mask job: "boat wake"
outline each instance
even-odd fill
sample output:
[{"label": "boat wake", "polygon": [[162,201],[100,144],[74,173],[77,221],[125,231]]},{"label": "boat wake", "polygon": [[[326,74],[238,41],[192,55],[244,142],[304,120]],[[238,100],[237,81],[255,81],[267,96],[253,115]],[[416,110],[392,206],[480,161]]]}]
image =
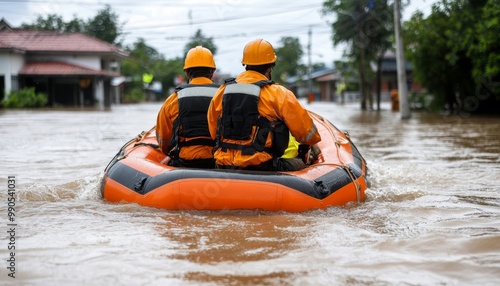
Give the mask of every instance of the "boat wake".
[{"label": "boat wake", "polygon": [[99,187],[103,174],[99,173],[94,175],[83,177],[66,183],[55,185],[49,185],[38,183],[32,183],[19,186],[18,199],[20,202],[25,201],[38,202],[43,201],[52,202],[56,202],[68,200],[101,200],[99,191]]}]

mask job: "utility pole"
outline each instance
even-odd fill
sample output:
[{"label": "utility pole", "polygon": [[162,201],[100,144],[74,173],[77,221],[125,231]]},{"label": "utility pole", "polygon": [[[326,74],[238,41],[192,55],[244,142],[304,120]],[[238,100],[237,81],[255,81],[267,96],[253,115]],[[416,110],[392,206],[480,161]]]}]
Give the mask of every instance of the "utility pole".
[{"label": "utility pole", "polygon": [[407,84],[406,75],[405,59],[404,55],[403,42],[401,31],[401,17],[400,0],[394,0],[394,12],[396,47],[397,71],[398,82],[399,104],[400,109],[401,113],[401,119],[406,119],[410,118],[410,112],[408,100]]},{"label": "utility pole", "polygon": [[309,27],[308,34],[308,47],[307,45],[308,53],[308,66],[307,70],[308,76],[308,95],[312,93],[313,91],[312,86],[311,69],[312,71],[311,56],[311,45],[312,31],[311,27]]},{"label": "utility pole", "polygon": [[189,24],[191,32],[191,33],[194,37],[193,31],[192,24],[192,9],[189,9],[188,14]]},{"label": "utility pole", "polygon": [[312,31],[311,26],[309,26],[308,33],[308,47],[307,45],[308,53],[308,65],[307,69],[308,83],[308,87],[307,98],[309,104],[315,100],[315,96],[313,92],[313,87],[311,75],[312,68],[311,59],[311,45]]}]

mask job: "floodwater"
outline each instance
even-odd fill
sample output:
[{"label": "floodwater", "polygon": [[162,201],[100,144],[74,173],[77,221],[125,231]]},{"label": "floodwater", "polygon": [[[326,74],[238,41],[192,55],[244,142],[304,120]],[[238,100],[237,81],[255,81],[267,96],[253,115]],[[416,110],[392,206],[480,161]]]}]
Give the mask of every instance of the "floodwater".
[{"label": "floodwater", "polygon": [[[347,131],[368,163],[371,183],[367,201],[342,207],[295,214],[252,211],[191,212],[167,211],[130,204],[110,204],[101,199],[98,189],[103,170],[122,145],[137,134],[153,126],[161,103],[113,106],[112,111],[54,110],[32,111],[0,111],[0,186],[0,230],[0,285],[500,285],[500,117],[475,117],[465,114],[450,116],[413,113],[411,119],[403,121],[384,104],[385,110],[361,112],[357,104],[343,106],[325,103],[313,103],[307,107],[326,117],[340,129]],[[8,215],[8,176],[15,178],[15,217]],[[9,268],[12,250],[15,258],[14,269]]]}]

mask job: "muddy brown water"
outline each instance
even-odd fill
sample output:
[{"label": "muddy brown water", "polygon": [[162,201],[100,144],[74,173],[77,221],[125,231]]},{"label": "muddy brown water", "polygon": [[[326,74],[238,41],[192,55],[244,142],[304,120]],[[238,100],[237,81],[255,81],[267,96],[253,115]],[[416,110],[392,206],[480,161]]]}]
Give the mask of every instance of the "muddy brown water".
[{"label": "muddy brown water", "polygon": [[[500,118],[462,114],[453,116],[413,113],[411,119],[403,120],[386,105],[381,112],[359,111],[358,104],[340,105],[326,103],[303,104],[351,134],[352,139],[368,163],[371,183],[367,201],[342,207],[296,214],[252,211],[191,212],[167,211],[130,204],[110,204],[100,199],[99,182],[105,166],[123,144],[137,134],[153,126],[161,103],[113,106],[111,111],[45,110],[0,110],[1,219],[0,264],[0,285],[459,285],[500,285]],[[15,220],[8,221],[8,176],[15,178]],[[10,267],[11,245],[15,246],[15,270]],[[14,244],[9,231],[15,229]],[[8,277],[13,269],[15,278]]]}]

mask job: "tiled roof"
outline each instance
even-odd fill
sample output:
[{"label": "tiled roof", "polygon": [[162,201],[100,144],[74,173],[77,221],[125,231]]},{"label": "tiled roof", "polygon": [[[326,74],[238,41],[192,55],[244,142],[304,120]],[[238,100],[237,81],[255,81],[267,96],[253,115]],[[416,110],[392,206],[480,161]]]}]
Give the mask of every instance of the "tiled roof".
[{"label": "tiled roof", "polygon": [[69,76],[67,75],[82,76],[84,75],[89,76],[99,76],[112,77],[119,76],[119,74],[109,72],[100,70],[96,70],[70,64],[58,62],[27,62],[19,72],[20,75],[45,75],[43,76],[52,75],[62,75]]},{"label": "tiled roof", "polygon": [[317,78],[316,79],[317,82],[322,82],[333,81],[341,79],[341,77],[340,73],[335,71],[329,74],[324,75]]},{"label": "tiled roof", "polygon": [[[336,70],[332,68],[323,68],[316,70],[312,71],[310,75],[312,79],[316,79],[325,75],[329,74],[336,73]],[[308,74],[301,74],[293,76],[287,78],[286,81],[288,83],[294,83],[298,81],[307,81],[309,78]]]},{"label": "tiled roof", "polygon": [[113,54],[117,56],[124,57],[128,55],[128,53],[111,44],[105,42],[85,35],[80,33],[65,33],[50,31],[15,30],[14,30],[10,31],[0,31],[0,49],[12,49],[30,52],[47,52],[68,53],[72,53],[76,52],[81,53]]},{"label": "tiled roof", "polygon": [[[382,61],[381,67],[381,71],[384,72],[397,72],[397,62],[395,58],[384,58]],[[406,61],[405,66],[406,71],[408,72],[413,70],[413,66],[411,62],[410,61]]]}]

